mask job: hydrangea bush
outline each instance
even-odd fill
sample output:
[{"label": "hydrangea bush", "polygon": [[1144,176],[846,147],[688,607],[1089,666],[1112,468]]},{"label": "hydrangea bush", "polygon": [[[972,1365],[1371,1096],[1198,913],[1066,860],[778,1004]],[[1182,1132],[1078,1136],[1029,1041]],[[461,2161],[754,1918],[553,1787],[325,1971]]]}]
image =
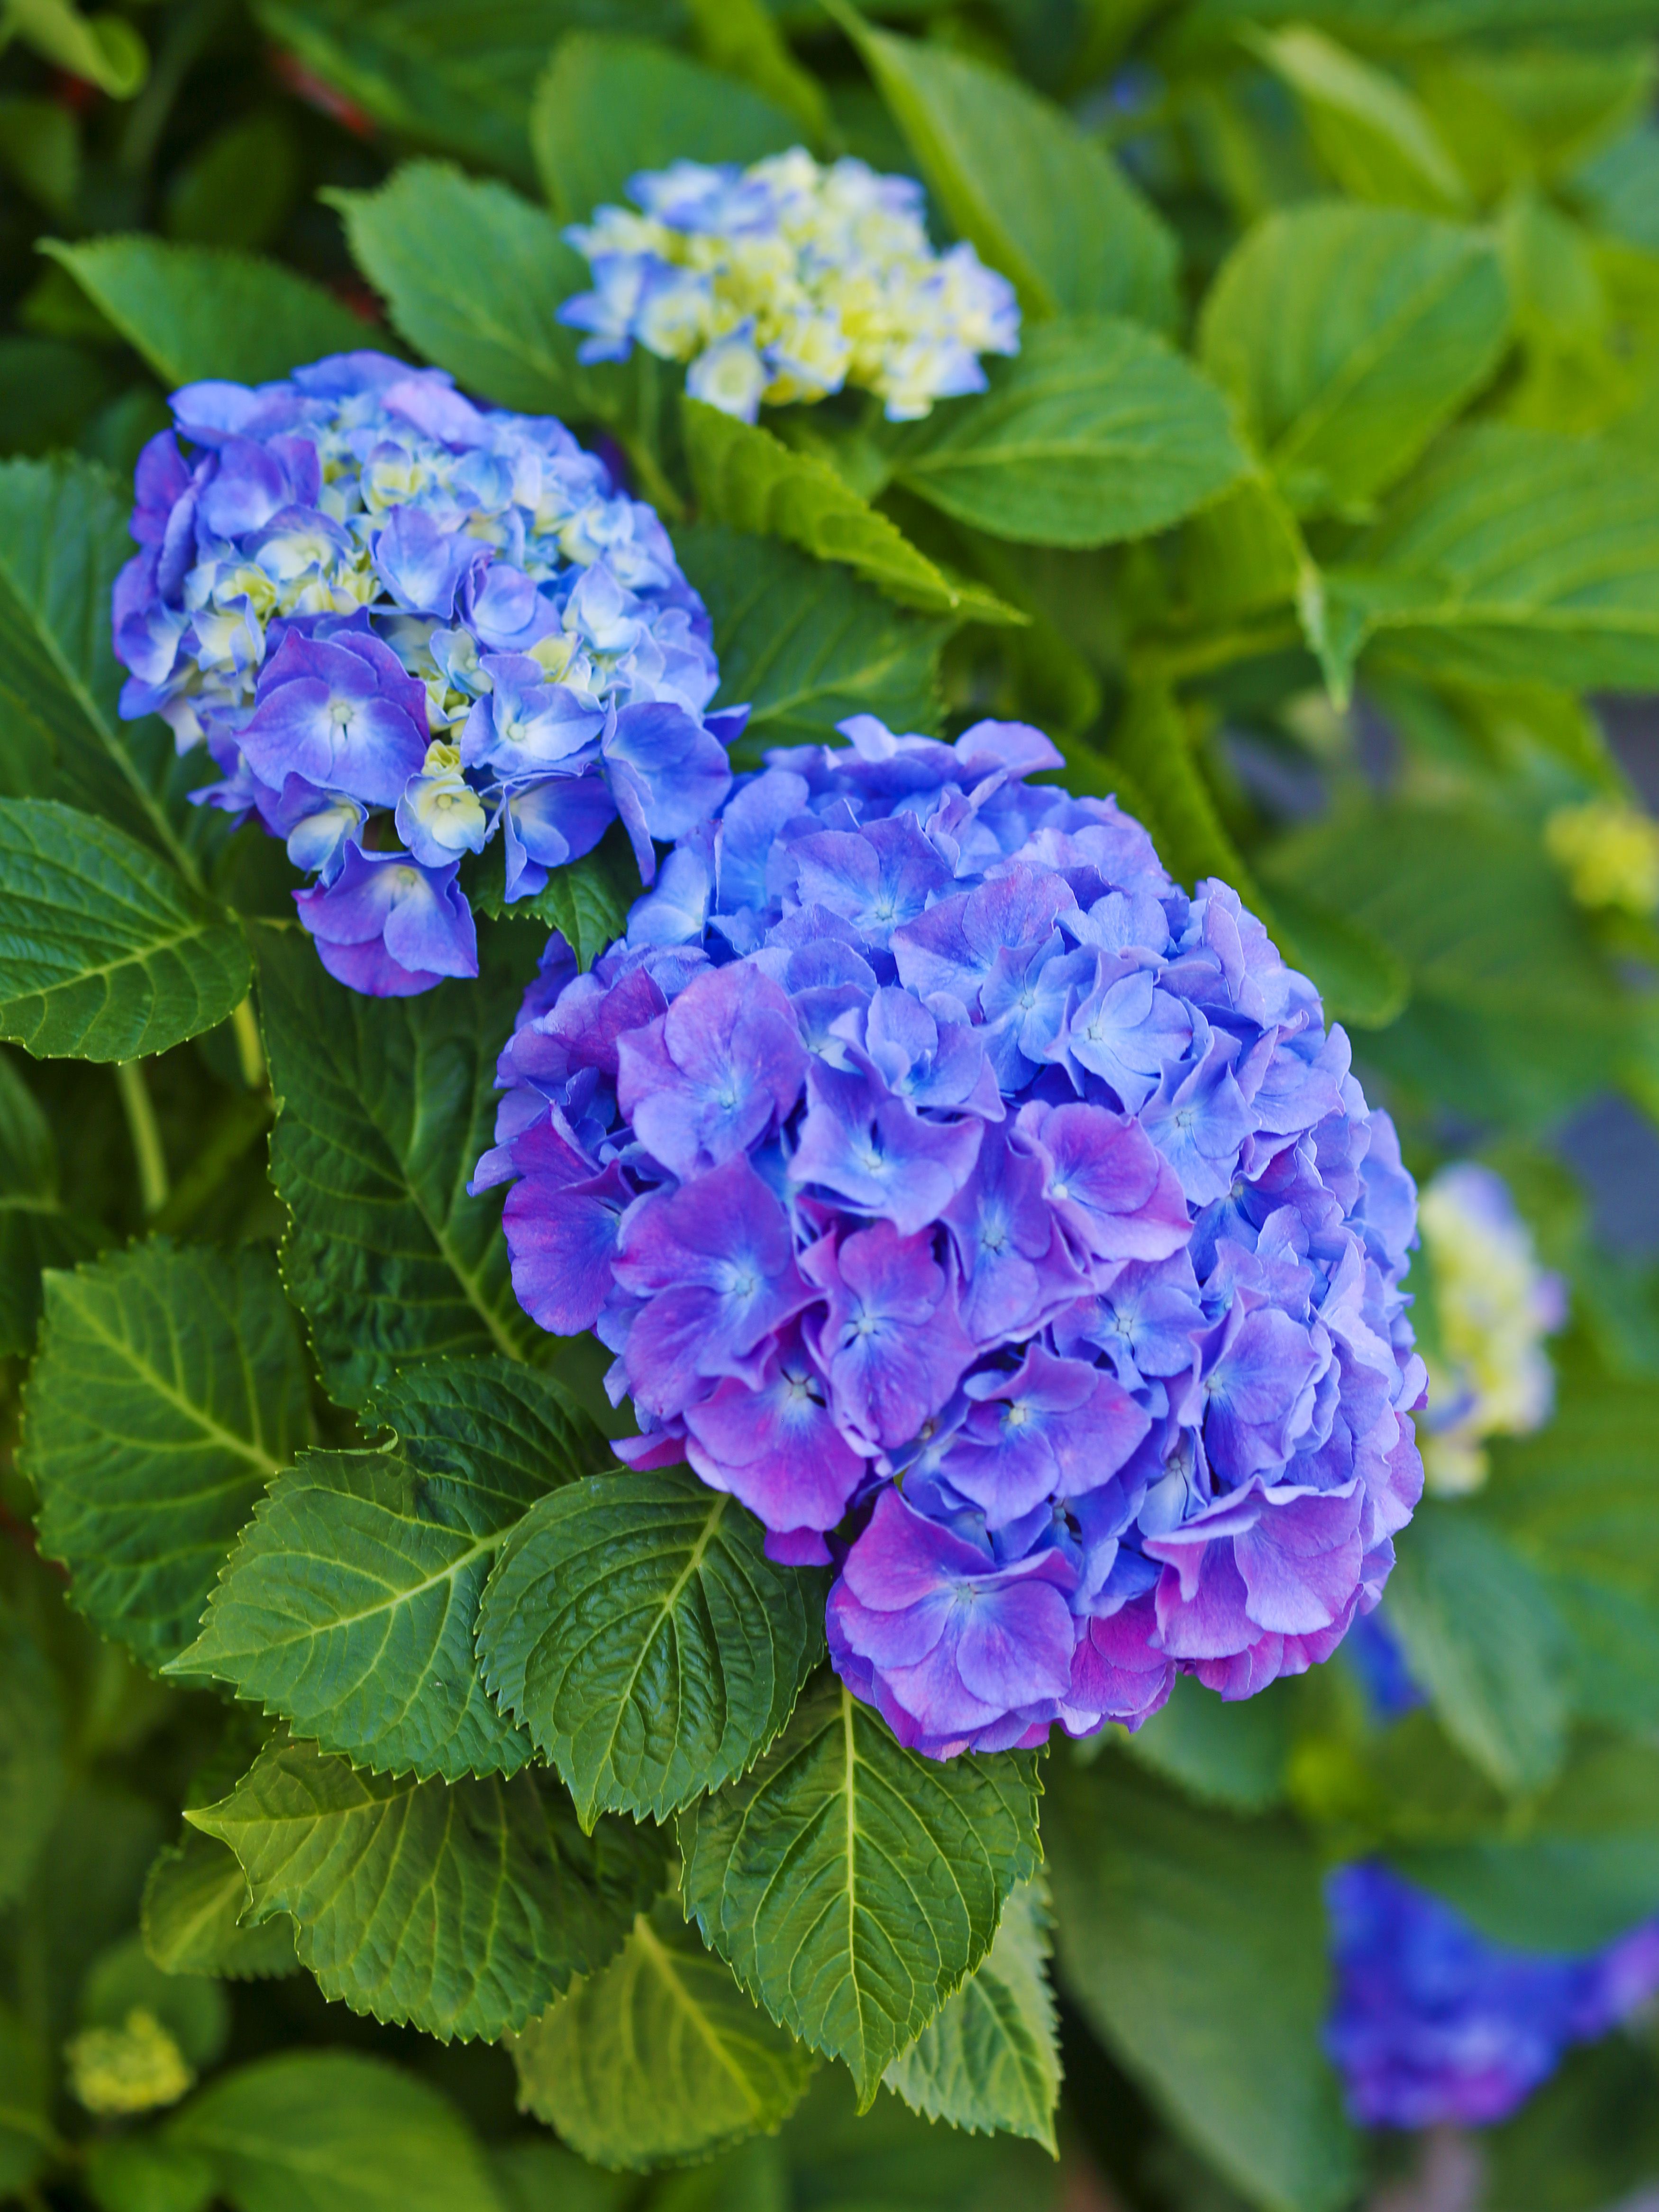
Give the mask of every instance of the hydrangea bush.
[{"label": "hydrangea bush", "polygon": [[505,1212],[516,1294],[539,1324],[563,1335],[597,1327],[645,1434],[617,1448],[637,1465],[682,1459],[759,1516],[772,1557],[836,1564],[827,1620],[836,1671],[909,1744],[936,1758],[1143,1723],[1165,1702],[1177,1668],[1236,1698],[1329,1656],[1357,1613],[1375,1606],[1422,1480],[1407,1412],[1423,1383],[1399,1285],[1414,1227],[1414,1194],[1387,1115],[1371,1113],[1350,1073],[1347,1039],[1225,884],[1174,884],[1142,829],[1115,805],[1024,780],[1064,763],[1037,730],[984,721],[947,746],[862,718],[845,725],[848,747],[780,750],[672,854],[620,942],[583,977],[555,937],[501,1065],[507,1095],[481,1183],[516,1176]]},{"label": "hydrangea bush", "polygon": [[550,2205],[1258,2209],[1607,2212],[1659,2180],[1650,1958],[1659,1913],[1659,1274],[1653,1246],[1655,891],[1651,701],[1659,692],[1659,178],[1649,0],[1162,0],[1158,6],[514,6],[29,0],[0,52],[0,2203],[60,2212],[520,2212]]},{"label": "hydrangea bush", "polygon": [[322,360],[258,387],[204,380],[171,396],[175,429],[157,434],[139,456],[131,532],[140,548],[117,580],[113,615],[123,716],[161,715],[184,754],[203,745],[222,775],[191,794],[238,820],[256,817],[313,881],[295,902],[331,975],[374,995],[407,994],[478,970],[475,918],[459,878],[464,860],[501,836],[505,902],[532,897],[621,820],[644,882],[654,874],[654,839],[672,839],[708,815],[730,781],[725,750],[743,714],[705,715],[718,678],[706,614],[653,510],[616,489],[607,468],[555,420],[475,407],[444,372],[359,350]]}]

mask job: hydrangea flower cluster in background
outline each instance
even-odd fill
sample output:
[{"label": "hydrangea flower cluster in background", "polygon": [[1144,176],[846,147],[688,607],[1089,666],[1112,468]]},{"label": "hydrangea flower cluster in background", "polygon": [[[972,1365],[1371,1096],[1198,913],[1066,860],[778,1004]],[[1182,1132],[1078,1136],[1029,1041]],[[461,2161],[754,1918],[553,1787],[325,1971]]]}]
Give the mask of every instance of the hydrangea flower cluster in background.
[{"label": "hydrangea flower cluster in background", "polygon": [[1146,1719],[1184,1668],[1231,1698],[1324,1659],[1379,1594],[1422,1483],[1409,1409],[1424,1382],[1399,1285],[1414,1229],[1414,1193],[1387,1115],[1366,1109],[1344,1037],[1227,886],[1211,880],[1191,900],[1166,875],[1145,831],[1115,805],[1024,781],[1061,763],[1048,739],[1024,726],[981,722],[950,746],[854,719],[848,748],[780,751],[671,855],[620,944],[581,976],[556,937],[499,1066],[506,1096],[479,1185],[513,1180],[505,1217],[518,1297],[541,1325],[562,1335],[597,1326],[645,1433],[622,1451],[642,1465],[682,1460],[759,1516],[775,1557],[837,1565],[827,1620],[836,1667],[906,1742],[939,1758]]},{"label": "hydrangea flower cluster in background", "polygon": [[1515,1951],[1483,1937],[1452,1907],[1372,1862],[1338,1869],[1328,1882],[1337,1989],[1327,2035],[1328,2048],[1343,2078],[1352,2117],[1362,2124],[1415,2130],[1446,2123],[1478,2126],[1502,2120],[1550,2076],[1571,2046],[1605,2034],[1659,1991],[1659,1920],[1647,1922],[1618,1942],[1589,1956],[1553,1956]]},{"label": "hydrangea flower cluster in background", "polygon": [[1420,1225],[1433,1287],[1437,1340],[1425,1344],[1431,1381],[1429,1402],[1418,1421],[1429,1488],[1441,1494],[1460,1495],[1481,1486],[1488,1471],[1483,1441],[1493,1436],[1529,1434],[1548,1418],[1553,1397],[1553,1373],[1542,1343],[1565,1319],[1565,1288],[1560,1278],[1540,1268],[1532,1238],[1502,1177],[1484,1166],[1466,1161],[1440,1170],[1421,1194]]},{"label": "hydrangea flower cluster in background", "polygon": [[730,785],[725,748],[742,718],[705,714],[718,681],[708,622],[653,509],[615,491],[605,466],[555,420],[474,408],[443,374],[364,351],[326,359],[256,390],[229,383],[193,384],[173,397],[176,429],[152,439],[139,459],[132,533],[140,547],[115,587],[115,651],[128,671],[122,714],[165,715],[182,751],[204,740],[222,779],[194,796],[240,817],[254,813],[315,882],[295,898],[329,971],[357,990],[398,995],[478,970],[473,918],[457,882],[461,857],[502,835],[507,899],[531,896],[621,817],[647,883],[654,874],[653,838],[672,841],[711,811]]},{"label": "hydrangea flower cluster in background", "polygon": [[981,355],[1017,353],[1020,317],[1013,289],[964,242],[937,255],[926,235],[924,191],[912,179],[879,175],[852,158],[823,167],[799,149],[743,168],[685,162],[632,177],[627,189],[642,213],[607,205],[567,234],[592,265],[595,289],[565,303],[562,319],[591,334],[580,350],[583,361],[624,360],[635,341],[659,357],[690,362],[686,389],[696,398],[751,422],[762,404],[819,400],[848,385],[877,393],[894,421],[925,416],[936,399],[985,389]]},{"label": "hydrangea flower cluster in background", "polygon": [[1551,858],[1565,873],[1572,897],[1589,909],[1616,908],[1642,917],[1659,911],[1659,823],[1635,806],[1602,799],[1555,810],[1545,823],[1545,843]]}]

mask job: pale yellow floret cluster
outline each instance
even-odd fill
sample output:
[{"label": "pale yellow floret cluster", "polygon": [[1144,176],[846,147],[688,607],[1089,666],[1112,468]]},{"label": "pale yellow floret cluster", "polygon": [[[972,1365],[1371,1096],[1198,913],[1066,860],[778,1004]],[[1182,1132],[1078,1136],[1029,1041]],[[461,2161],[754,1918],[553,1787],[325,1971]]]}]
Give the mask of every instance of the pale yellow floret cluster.
[{"label": "pale yellow floret cluster", "polygon": [[1498,1178],[1485,1169],[1462,1165],[1442,1171],[1422,1192],[1419,1205],[1419,1229],[1432,1273],[1435,1336],[1423,1342],[1429,1373],[1428,1406],[1418,1424],[1427,1487],[1438,1494],[1457,1496],[1480,1487],[1488,1476],[1487,1439],[1529,1433],[1547,1419],[1553,1401],[1553,1374],[1543,1340],[1563,1317],[1559,1280],[1540,1267],[1532,1237]]},{"label": "pale yellow floret cluster", "polygon": [[85,2110],[102,2117],[132,2115],[175,2104],[194,2085],[195,2075],[171,2033],[148,2008],[134,2007],[120,2027],[94,2027],[71,2039],[65,2053],[72,2091]]},{"label": "pale yellow floret cluster", "polygon": [[1637,808],[1614,800],[1599,799],[1555,810],[1546,823],[1545,842],[1551,859],[1565,872],[1574,901],[1589,909],[1613,908],[1643,917],[1659,910],[1659,823]]}]

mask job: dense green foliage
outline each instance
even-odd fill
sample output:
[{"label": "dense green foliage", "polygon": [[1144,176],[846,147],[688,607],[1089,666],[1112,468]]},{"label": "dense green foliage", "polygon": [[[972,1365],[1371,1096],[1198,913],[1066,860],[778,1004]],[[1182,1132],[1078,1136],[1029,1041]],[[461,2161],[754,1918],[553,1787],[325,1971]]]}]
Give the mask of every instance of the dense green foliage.
[{"label": "dense green foliage", "polygon": [[[1523,1948],[1586,1948],[1659,1908],[1659,1269],[1607,1244],[1556,1139],[1591,1101],[1659,1121],[1659,933],[1640,899],[1584,903],[1546,841],[1561,809],[1635,797],[1607,736],[1620,695],[1659,692],[1659,186],[1655,0],[138,0],[90,19],[60,0],[0,4],[0,2198],[40,2212],[517,2212],[1054,2205],[1097,2166],[1132,2212],[1335,2212],[1415,2155],[1350,2125],[1320,2039],[1328,1992],[1322,1870],[1373,1850]],[[282,847],[187,800],[209,771],[156,721],[121,721],[107,617],[137,453],[182,380],[264,378],[360,343],[441,366],[481,400],[559,416],[625,464],[712,613],[725,702],[753,706],[741,763],[862,714],[938,734],[995,714],[1050,730],[1078,792],[1119,793],[1181,879],[1226,876],[1318,983],[1419,1174],[1470,1152],[1500,1166],[1573,1301],[1551,1423],[1496,1449],[1483,1492],[1426,1504],[1403,1540],[1389,1611],[1430,1704],[1379,1728],[1345,1659],[1232,1707],[1187,1682],[1140,1736],[933,1764],[907,1752],[823,1666],[822,1573],[771,1564],[746,1513],[680,1469],[622,1470],[598,1346],[544,1337],[513,1298],[498,1195],[465,1189],[493,1125],[495,1060],[550,926],[588,963],[622,925],[632,889],[607,843],[512,912],[479,881],[481,975],[403,1000],[344,992],[295,925]],[[1018,288],[1024,341],[983,393],[894,425],[847,397],[745,424],[684,398],[671,363],[582,366],[557,308],[587,277],[562,227],[675,158],[746,161],[800,143],[921,177],[935,217]],[[1588,2050],[1485,2146],[1492,2212],[1592,2212],[1659,2176],[1659,2050],[1649,2028]],[[92,2030],[151,2071],[125,2103],[88,2086]]]}]

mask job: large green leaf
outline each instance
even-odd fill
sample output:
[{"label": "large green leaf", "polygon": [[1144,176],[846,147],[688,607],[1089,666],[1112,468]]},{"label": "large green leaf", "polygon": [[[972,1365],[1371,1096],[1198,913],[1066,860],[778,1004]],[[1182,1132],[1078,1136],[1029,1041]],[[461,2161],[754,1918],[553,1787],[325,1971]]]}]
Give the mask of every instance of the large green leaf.
[{"label": "large green leaf", "polygon": [[1203,1687],[1194,1676],[1177,1675],[1168,1704],[1127,1741],[1124,1747],[1137,1762],[1176,1783],[1190,1796],[1248,1814],[1268,1810],[1283,1798],[1286,1761],[1291,1750],[1291,1713],[1283,1692],[1227,1703]]},{"label": "large green leaf", "polygon": [[404,1436],[401,1451],[309,1452],[274,1483],[224,1571],[196,1642],[179,1662],[179,1672],[220,1678],[330,1751],[380,1770],[454,1780],[470,1773],[516,1771],[531,1755],[531,1741],[489,1703],[473,1660],[473,1629],[484,1580],[502,1543],[550,1488],[611,1462],[605,1441],[551,1380],[497,1358],[434,1363],[410,1369],[376,1395],[369,1417]]},{"label": "large green leaf", "polygon": [[1614,1382],[1600,1376],[1567,1387],[1553,1419],[1531,1437],[1495,1442],[1493,1479],[1471,1509],[1499,1530],[1543,1577],[1572,1632],[1576,1654],[1575,1705],[1588,1718],[1650,1730],[1659,1725],[1659,1474],[1653,1444],[1659,1430],[1659,1390],[1650,1382]]},{"label": "large green leaf", "polygon": [[914,2039],[989,1949],[1006,1898],[1037,1865],[1037,1781],[1029,1753],[929,1761],[901,1747],[880,1718],[830,1677],[801,1702],[788,1729],[757,1769],[680,1814],[685,1900],[707,1940],[771,2015],[811,2046],[846,2060],[866,2105],[891,2061]]},{"label": "large green leaf", "polygon": [[812,2071],[811,2057],[744,1994],[722,1961],[704,1948],[672,1898],[639,1916],[623,1949],[594,1976],[577,1981],[550,2010],[514,2040],[521,2104],[586,2159],[605,2166],[641,2169],[707,2155],[754,2134],[775,2130],[799,2100]]},{"label": "large green leaf", "polygon": [[945,45],[902,39],[868,27],[849,5],[831,9],[853,35],[934,198],[956,231],[1013,282],[1029,316],[1096,313],[1130,315],[1167,329],[1175,322],[1177,249],[1174,236],[1101,145],[1058,107],[1010,76]]},{"label": "large green leaf", "polygon": [[355,1406],[404,1361],[471,1352],[538,1353],[550,1343],[520,1309],[512,1291],[498,1193],[469,1198],[465,1187],[494,1129],[494,1066],[539,947],[532,932],[481,932],[482,972],[477,981],[453,981],[412,999],[376,1000],[346,990],[326,976],[309,941],[298,933],[262,932],[259,967],[264,1035],[278,1109],[271,1150],[272,1180],[293,1216],[282,1260],[289,1293],[306,1315],[330,1391]]},{"label": "large green leaf", "polygon": [[586,283],[586,267],[545,213],[498,181],[469,178],[449,164],[419,161],[399,167],[377,191],[336,192],[353,258],[384,300],[393,326],[423,357],[450,371],[469,392],[504,406],[535,412],[592,412],[591,380],[575,362],[578,335],[556,321],[558,305]]},{"label": "large green leaf", "polygon": [[131,502],[100,467],[76,457],[59,456],[45,461],[0,461],[0,788],[9,795],[58,799],[102,814],[173,858],[187,877],[198,880],[196,854],[209,830],[182,795],[191,782],[204,780],[199,768],[177,760],[170,731],[156,719],[124,726],[117,714],[121,675],[112,650],[110,603],[115,577],[134,549],[126,528]]},{"label": "large green leaf", "polygon": [[1494,1940],[1522,1949],[1578,1954],[1598,1948],[1659,1911],[1659,1750],[1650,1741],[1588,1740],[1579,1746],[1556,1782],[1542,1796],[1512,1808],[1504,1824],[1484,1838],[1453,1844],[1392,1849],[1389,1854],[1404,1873],[1442,1893]]},{"label": "large green leaf", "polygon": [[1080,316],[1028,329],[1018,358],[992,365],[988,392],[974,399],[941,403],[896,444],[896,479],[954,518],[1001,538],[1082,549],[1153,534],[1216,499],[1248,470],[1221,393],[1182,357],[1138,324],[1103,316]]},{"label": "large green leaf", "polygon": [[328,293],[276,261],[224,248],[168,243],[147,234],[129,234],[71,245],[48,240],[42,248],[69,272],[105,317],[139,353],[165,386],[176,386],[210,378],[256,384],[288,375],[296,365],[370,343],[362,320]]},{"label": "large green leaf", "polygon": [[258,0],[258,19],[273,38],[397,137],[457,154],[477,167],[504,171],[528,186],[535,182],[528,134],[532,91],[550,52],[562,34],[580,26],[642,33],[678,27],[679,11],[670,0],[471,0],[463,11],[448,0]]},{"label": "large green leaf", "polygon": [[1063,1766],[1052,1778],[1045,1826],[1056,1906],[1059,1954],[1063,1984],[1121,2063],[1146,2085],[1230,2183],[1272,2212],[1330,2212],[1348,2200],[1356,2182],[1355,2148],[1320,2041],[1327,2001],[1326,1944],[1317,1857],[1312,1846],[1287,1823],[1232,1820],[1213,1809],[1201,1810],[1108,1755],[1086,1770]]},{"label": "large green leaf", "polygon": [[782,538],[823,561],[841,562],[902,603],[958,618],[997,622],[1019,619],[981,587],[944,572],[817,456],[791,447],[757,425],[750,425],[693,399],[683,406],[686,451],[702,517],[750,533]]},{"label": "large green leaf", "polygon": [[190,1639],[232,1540],[267,1482],[305,1439],[308,1423],[307,1374],[293,1317],[267,1252],[252,1245],[231,1253],[154,1243],[46,1279],[43,1341],[25,1393],[21,1462],[39,1493],[40,1548],[70,1569],[71,1600],[106,1634],[122,1640],[152,1666],[171,1658]]},{"label": "large green leaf", "polygon": [[543,1497],[508,1538],[490,1577],[478,1615],[477,1649],[489,1690],[561,1771],[585,1820],[601,1807],[661,1818],[748,1768],[787,1721],[805,1677],[822,1654],[823,1577],[768,1560],[760,1523],[729,1495],[709,1490],[687,1468],[595,1475]]},{"label": "large green leaf", "polygon": [[562,222],[586,222],[600,204],[622,203],[629,179],[639,171],[662,170],[677,160],[744,165],[799,143],[800,123],[755,89],[652,42],[635,39],[577,33],[562,40],[537,88],[531,122],[532,146],[546,197]]},{"label": "large green leaf", "polygon": [[294,1916],[299,1955],[326,1995],[386,2021],[406,2022],[442,2039],[495,2038],[536,2018],[576,1973],[593,1971],[619,1947],[636,1913],[661,1881],[662,1843],[652,1831],[607,1820],[585,1838],[562,1791],[531,1774],[454,1784],[373,1777],[303,1742],[270,1747],[227,1799],[185,1815],[193,1826],[231,1845],[249,1880],[254,1919],[276,1911]]},{"label": "large green leaf", "polygon": [[1337,651],[1351,662],[1369,642],[1395,666],[1435,679],[1641,690],[1659,687],[1659,465],[1626,447],[1488,422],[1454,433],[1391,500],[1376,525],[1360,537],[1326,580],[1328,626]]},{"label": "large green leaf", "polygon": [[218,1025],[246,994],[252,970],[246,943],[239,927],[154,855],[112,824],[47,799],[0,799],[0,878],[6,884],[6,906],[0,928],[0,1033],[38,1056],[125,1060],[153,1054]]},{"label": "large green leaf", "polygon": [[721,673],[720,702],[747,703],[752,708],[744,742],[749,748],[830,741],[836,723],[854,714],[872,714],[895,731],[934,735],[939,726],[938,659],[951,624],[900,610],[853,579],[793,551],[712,524],[697,524],[676,532],[675,546],[686,574],[709,611]]},{"label": "large green leaf", "polygon": [[1023,1884],[1009,1896],[992,1948],[972,1975],[886,2071],[884,2083],[925,2117],[975,2132],[1004,2132],[1036,2140],[1058,2156],[1054,2125],[1060,2079],[1056,2014],[1045,1970],[1052,1949],[1045,1892],[1036,1880]]},{"label": "large green leaf", "polygon": [[1508,339],[1509,300],[1495,244],[1482,234],[1405,211],[1339,204],[1298,207],[1273,215],[1249,234],[1224,268],[1205,305],[1200,351],[1206,368],[1237,399],[1244,425],[1300,514],[1360,507],[1396,480],[1496,370]]},{"label": "large green leaf", "polygon": [[1413,1676],[1429,1692],[1447,1733],[1499,1787],[1512,1792],[1536,1790],[1550,1779],[1564,1757],[1569,1696],[1569,1655],[1566,1638],[1546,1584],[1516,1550],[1460,1506],[1428,1503],[1401,1540],[1389,1597],[1389,1621],[1404,1645]]},{"label": "large green leaf", "polygon": [[1464,210],[1469,200],[1468,187],[1422,104],[1392,74],[1364,60],[1330,37],[1307,25],[1294,25],[1277,33],[1258,33],[1249,43],[1293,93],[1320,158],[1336,182],[1352,198],[1437,211]]},{"label": "large green leaf", "polygon": [[496,843],[483,857],[468,888],[476,912],[560,932],[584,971],[626,931],[630,908],[641,893],[637,862],[622,823],[615,822],[592,851],[574,861],[551,869],[542,890],[509,903],[505,897],[504,842]]},{"label": "large green leaf", "polygon": [[286,1915],[276,1914],[256,1924],[241,1924],[251,1903],[248,1881],[234,1853],[224,1844],[198,1830],[186,1828],[179,1843],[160,1852],[148,1875],[143,1899],[141,1922],[145,1953],[166,1972],[242,1980],[281,1976],[298,1970],[293,1923]]},{"label": "large green leaf", "polygon": [[205,2154],[216,2172],[220,2192],[236,2212],[501,2212],[483,2151],[449,2102],[410,2070],[354,2051],[291,2051],[256,2061],[219,2077],[167,2123],[163,2138],[170,2146]]},{"label": "large green leaf", "polygon": [[69,1267],[94,1252],[102,1239],[98,1229],[66,1206],[62,1195],[57,1150],[50,1124],[9,1055],[0,1051],[0,1356],[26,1356],[32,1351],[42,1303],[41,1273],[44,1268]]}]

